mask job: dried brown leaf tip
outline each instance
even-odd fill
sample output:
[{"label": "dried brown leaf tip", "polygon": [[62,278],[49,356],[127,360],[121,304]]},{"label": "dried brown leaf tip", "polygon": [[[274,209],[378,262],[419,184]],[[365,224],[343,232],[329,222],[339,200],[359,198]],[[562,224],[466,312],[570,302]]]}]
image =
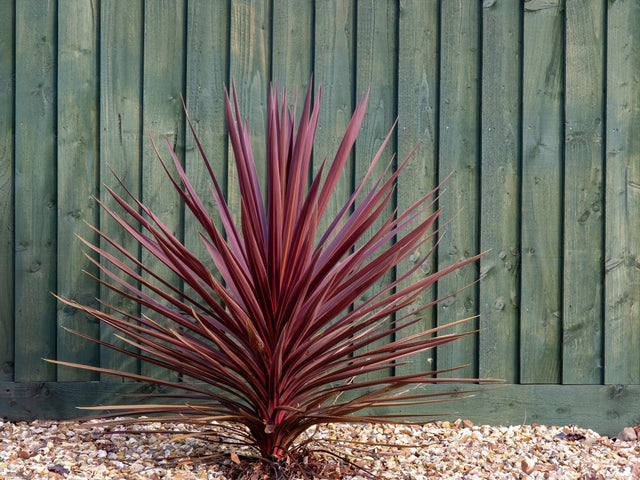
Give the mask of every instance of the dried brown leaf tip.
[{"label": "dried brown leaf tip", "polygon": [[581,432],[575,430],[575,427],[569,426],[563,429],[558,434],[554,436],[554,440],[578,441],[585,440],[585,435]]},{"label": "dried brown leaf tip", "polygon": [[64,476],[69,474],[69,470],[61,465],[57,464],[47,467],[48,471],[59,475]]}]

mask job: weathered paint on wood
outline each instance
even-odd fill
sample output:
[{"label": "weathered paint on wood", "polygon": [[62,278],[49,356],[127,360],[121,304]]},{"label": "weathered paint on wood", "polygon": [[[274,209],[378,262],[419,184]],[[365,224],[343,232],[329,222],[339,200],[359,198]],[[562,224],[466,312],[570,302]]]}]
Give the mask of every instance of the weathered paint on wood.
[{"label": "weathered paint on wood", "polygon": [[[440,197],[442,210],[440,227],[445,221],[454,220],[443,229],[445,233],[438,247],[438,268],[442,268],[479,253],[478,214],[479,154],[479,53],[478,34],[479,19],[478,2],[442,2],[440,16],[440,56],[448,60],[440,63],[439,158],[438,170],[440,182],[453,173]],[[440,325],[477,315],[477,289],[474,285],[457,293],[477,280],[477,267],[473,265],[452,273],[437,283],[437,297],[455,294],[440,304],[437,311],[437,320]],[[463,369],[452,372],[445,376],[475,376],[477,371],[477,343],[476,334],[459,340],[456,344],[445,345],[437,349],[437,370],[469,365]],[[476,321],[471,321],[452,329],[448,329],[442,333],[464,332],[475,329]]]},{"label": "weathered paint on wood", "polygon": [[[363,95],[370,87],[370,93],[365,120],[355,145],[355,185],[359,185],[369,169],[370,165],[392,126],[396,110],[396,93],[397,85],[395,79],[397,53],[394,44],[397,33],[396,28],[396,2],[388,0],[377,1],[367,0],[359,0],[357,4],[356,29],[356,92]],[[375,167],[365,189],[369,190],[384,173],[396,150],[395,134],[393,135]],[[394,272],[388,272],[367,292],[355,304],[365,302],[378,293],[391,282],[395,280]],[[391,201],[378,221],[372,225],[372,232],[393,213],[393,206]],[[367,377],[385,376],[393,374],[392,369],[385,369]],[[366,233],[356,245],[356,249],[372,237],[370,233]],[[367,347],[370,349],[384,343],[384,339]]]},{"label": "weathered paint on wood", "polygon": [[607,64],[606,156],[606,215],[604,264],[605,268],[605,306],[604,359],[606,383],[640,383],[640,302],[637,297],[640,287],[640,97],[640,52],[637,47],[640,37],[640,3],[629,1],[609,3],[608,17]]},{"label": "weathered paint on wood", "polygon": [[[405,159],[418,143],[423,142],[398,180],[397,203],[398,211],[404,211],[435,188],[437,181],[438,123],[437,119],[438,103],[438,56],[439,34],[438,24],[439,10],[437,2],[424,2],[420,0],[415,0],[401,3],[398,13],[398,106],[397,149],[399,162]],[[412,357],[407,365],[395,366],[396,375],[430,371],[434,368],[433,356],[435,351],[428,351]],[[435,241],[428,241],[397,267],[395,274],[399,277],[411,269],[434,249]],[[435,314],[434,307],[419,313],[423,320],[402,332],[402,336],[410,336],[435,327]],[[434,272],[436,267],[435,255],[431,255],[402,285],[406,286]],[[428,304],[435,299],[435,288],[431,288],[419,297],[412,309]],[[434,210],[435,206],[419,218],[424,221]]]},{"label": "weathered paint on wood", "polygon": [[[266,130],[268,86],[271,74],[270,66],[271,52],[271,3],[258,0],[240,0],[232,2],[230,20],[230,83],[234,82],[237,90],[240,110],[247,122],[252,141],[251,146],[256,163],[256,167],[260,180],[266,179]],[[227,193],[232,212],[239,221],[239,207],[240,198],[237,174],[233,166],[228,171]],[[266,198],[266,190],[262,188],[263,198]],[[232,153],[230,153],[230,166],[232,161]]]},{"label": "weathered paint on wood", "polygon": [[489,251],[480,261],[482,279],[479,286],[479,376],[486,378],[499,378],[511,383],[517,382],[519,374],[519,312],[520,212],[520,135],[521,49],[522,38],[521,23],[521,7],[518,2],[495,2],[482,9],[482,26],[481,145],[480,251]]},{"label": "weathered paint on wood", "polygon": [[[429,415],[426,419],[439,418],[453,421],[458,418],[469,419],[476,424],[515,425],[535,423],[553,425],[574,425],[595,430],[602,435],[614,436],[624,427],[639,423],[637,405],[640,398],[640,385],[626,386],[576,385],[569,387],[558,385],[509,385],[501,388],[476,392],[473,396],[458,393],[455,401],[408,407],[403,413]],[[115,404],[129,401],[121,394],[152,393],[170,393],[168,389],[150,386],[135,382],[116,384],[101,382],[64,382],[22,383],[0,382],[0,419],[24,420],[43,419],[66,419],[92,415],[98,412],[80,410],[76,407]],[[435,393],[476,389],[477,386],[452,384],[428,386],[427,392]],[[573,392],[571,398],[567,399],[567,387]],[[384,413],[390,410],[379,409],[375,412]]]},{"label": "weathered paint on wood", "polygon": [[[186,5],[183,0],[168,0],[160,2],[145,2],[144,7],[143,97],[143,112],[142,121],[144,134],[152,137],[161,155],[169,166],[172,162],[167,142],[181,161],[184,162],[185,119],[181,98],[184,94],[184,55],[186,49],[184,43]],[[183,237],[183,206],[178,195],[160,164],[149,137],[142,139],[142,200],[180,241]],[[144,266],[158,273],[175,288],[181,288],[180,280],[154,256],[143,248],[141,259]],[[160,375],[167,380],[177,380],[177,374],[164,371],[159,367],[143,362],[141,366],[141,374],[152,376]],[[163,318],[143,308],[142,313],[150,315],[153,320],[162,323]]]},{"label": "weathered paint on wood", "polygon": [[[355,80],[355,0],[339,0],[334,2],[315,2],[315,29],[314,80],[316,92],[320,84],[322,89],[321,107],[313,152],[313,170],[316,175],[325,158],[328,166],[333,159],[348,125],[355,103],[353,87]],[[347,162],[322,219],[320,230],[326,229],[348,199],[353,187],[353,155]]]},{"label": "weathered paint on wood", "polygon": [[[353,86],[355,81],[355,0],[338,0],[329,2],[315,2],[315,18],[314,86],[316,95],[321,85],[321,103],[312,159],[314,177],[318,172],[323,163],[327,159],[323,172],[325,176],[347,128],[355,103]],[[319,235],[323,234],[348,200],[353,189],[354,155],[350,154],[319,225]]]},{"label": "weathered paint on wood", "polygon": [[[226,122],[224,112],[224,86],[228,81],[229,69],[227,52],[229,48],[228,4],[221,2],[211,2],[207,0],[198,0],[187,3],[187,44],[186,103],[189,116],[221,188],[226,191],[228,148],[226,134]],[[219,217],[215,214],[216,208],[211,191],[212,183],[207,169],[202,159],[191,132],[187,125],[186,136],[185,168],[194,188],[220,228]],[[185,245],[210,268],[214,268],[206,248],[199,235],[200,227],[192,219],[191,212],[185,211],[184,237]]]},{"label": "weathered paint on wood", "polygon": [[564,216],[563,314],[562,361],[562,384],[600,384],[603,376],[602,348],[604,331],[602,322],[603,274],[603,176],[604,80],[603,76],[604,58],[604,1],[585,2],[566,0],[565,128]]},{"label": "weathered paint on wood", "polygon": [[[119,0],[102,0],[100,18],[101,49],[100,62],[100,175],[101,183],[100,198],[113,208],[115,202],[110,199],[104,184],[108,185],[120,195],[127,195],[111,175],[110,168],[127,185],[132,194],[139,198],[141,181],[141,145],[143,140],[148,142],[148,138],[142,135],[142,79],[143,7],[142,0],[129,3],[129,8],[122,9]],[[101,209],[100,218],[100,227],[102,231],[129,251],[139,254],[139,245]],[[137,359],[113,351],[105,347],[100,348],[100,365],[105,368],[122,370],[135,373],[140,371]],[[100,295],[104,303],[138,316],[140,309],[134,302],[112,293],[107,287],[101,287]],[[116,330],[102,323],[99,330],[101,340],[117,345],[121,348],[130,348],[127,344],[115,337]],[[101,382],[120,382],[120,378],[101,373]],[[122,261],[124,257],[110,248],[105,240],[100,245]],[[110,281],[104,274],[102,280]]]},{"label": "weathered paint on wood", "polygon": [[[58,4],[58,152],[58,249],[57,290],[61,296],[83,304],[98,307],[97,297],[98,287],[95,281],[82,271],[85,270],[95,276],[98,272],[97,268],[86,259],[76,233],[94,244],[97,240],[97,235],[87,228],[84,221],[96,225],[98,221],[98,206],[93,198],[98,193],[99,155],[98,120],[99,113],[97,71],[98,56],[97,41],[97,30],[98,13],[91,1],[62,0]],[[97,337],[100,327],[96,319],[59,301],[58,306],[58,317],[57,358],[68,361],[93,365],[99,361],[99,346],[62,329],[67,328]],[[98,379],[98,374],[84,370],[58,369],[57,381],[85,381]]]},{"label": "weathered paint on wood", "polygon": [[15,381],[52,381],[56,379],[56,367],[45,362],[41,358],[56,358],[56,302],[50,292],[56,291],[56,202],[57,198],[56,177],[56,5],[55,1],[27,0],[16,3],[15,41],[16,67],[15,90],[16,99],[15,116],[15,212],[15,282]]},{"label": "weathered paint on wood", "polygon": [[[199,132],[234,206],[239,195],[233,174],[228,174],[228,147],[222,122],[222,82],[236,79],[243,113],[247,114],[257,159],[264,158],[264,128],[268,82],[276,80],[290,92],[307,84],[313,66],[315,87],[323,84],[323,100],[313,166],[334,154],[358,98],[372,85],[370,108],[353,161],[349,163],[327,212],[332,216],[341,206],[397,115],[400,126],[393,139],[401,159],[420,137],[425,141],[400,181],[393,207],[404,208],[429,185],[456,169],[442,197],[443,219],[454,217],[441,246],[438,265],[491,248],[480,264],[439,285],[443,295],[484,275],[483,282],[439,308],[438,318],[428,317],[423,326],[481,313],[479,336],[425,354],[395,373],[427,368],[431,356],[439,367],[472,363],[462,374],[500,377],[534,384],[514,386],[530,420],[571,422],[570,415],[587,416],[588,408],[545,411],[537,402],[557,403],[583,394],[593,401],[592,413],[603,407],[618,415],[616,399],[600,401],[601,387],[551,386],[548,394],[538,396],[539,383],[640,383],[637,250],[638,121],[637,104],[640,89],[636,45],[640,18],[638,2],[594,0],[586,7],[576,0],[511,2],[329,1],[131,1],[125,11],[118,0],[94,2],[91,20],[78,27],[78,16],[88,9],[86,2],[68,16],[69,0],[0,2],[0,86],[0,142],[0,272],[0,374],[3,380],[32,382],[79,379],[82,374],[42,363],[40,356],[72,357],[79,346],[56,328],[56,304],[49,290],[72,296],[89,284],[72,267],[81,257],[67,245],[79,224],[69,212],[90,216],[96,209],[87,200],[91,181],[86,184],[89,146],[97,97],[100,103],[100,183],[116,186],[107,166],[112,166],[136,195],[142,193],[192,247],[196,227],[164,193],[167,184],[150,149],[147,131],[152,131],[161,149],[167,133],[207,202],[212,202],[191,137],[183,153],[185,123],[179,95],[184,94]],[[100,366],[139,371],[138,362],[100,348]],[[479,408],[495,421],[503,423],[504,397],[485,397],[487,408],[464,403],[462,408]],[[101,213],[99,227],[137,253],[139,248]],[[137,307],[100,288],[102,299],[136,313]],[[99,34],[99,83],[91,72]],[[113,342],[113,330],[100,326],[100,337]],[[42,411],[65,410],[58,402]],[[622,413],[626,424],[634,424],[630,414]],[[104,382],[120,379],[100,375]]]},{"label": "weathered paint on wood", "polygon": [[14,82],[15,74],[14,65],[14,29],[15,11],[13,2],[2,2],[0,6],[0,272],[4,272],[0,277],[0,326],[0,381],[12,381],[14,374],[14,291],[13,265],[14,247],[13,237],[14,231],[14,199],[13,178],[14,156],[14,97],[15,93]]},{"label": "weathered paint on wood", "polygon": [[[313,3],[305,0],[274,0],[272,6],[272,39],[271,70],[272,82],[281,92],[286,91],[289,108],[293,105],[294,99],[298,99],[295,119],[297,127],[301,115],[303,102],[310,82],[312,78],[313,44]],[[311,183],[311,174],[307,182]]]},{"label": "weathered paint on wood", "polygon": [[521,383],[558,383],[561,379],[561,338],[562,308],[561,285],[562,177],[562,130],[563,46],[563,1],[557,0],[545,4],[545,8],[536,8],[528,3],[525,7],[524,21],[523,84],[523,112],[522,207],[521,331],[520,335]]},{"label": "weathered paint on wood", "polygon": [[[615,436],[624,426],[638,423],[637,403],[640,398],[640,386],[608,385],[573,385],[569,387],[558,385],[506,385],[502,388],[488,389],[470,394],[459,394],[457,399],[451,402],[439,403],[413,408],[408,412],[431,415],[436,418],[454,420],[460,418],[468,419],[477,425],[510,425],[537,424],[561,426],[566,425],[576,425],[596,431],[603,435]],[[475,388],[468,385],[434,385],[425,388],[429,392],[443,392],[471,390]],[[384,413],[390,409],[376,409],[376,412]],[[566,396],[570,389],[570,397]]]},{"label": "weathered paint on wood", "polygon": [[272,8],[272,56],[271,60],[272,80],[280,90],[286,87],[288,97],[292,103],[297,91],[300,105],[297,112],[298,121],[302,108],[302,103],[312,74],[313,48],[313,3],[306,0],[274,0]]}]

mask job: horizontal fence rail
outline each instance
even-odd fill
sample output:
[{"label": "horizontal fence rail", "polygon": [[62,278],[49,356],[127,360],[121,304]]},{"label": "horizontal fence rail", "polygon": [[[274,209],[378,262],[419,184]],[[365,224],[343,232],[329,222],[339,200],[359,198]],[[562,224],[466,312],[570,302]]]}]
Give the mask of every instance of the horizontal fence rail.
[{"label": "horizontal fence rail", "polygon": [[[86,315],[56,301],[52,293],[94,306],[99,298],[126,311],[137,308],[82,272],[98,275],[75,235],[99,243],[88,222],[137,252],[137,248],[92,200],[107,197],[106,186],[117,187],[112,170],[198,255],[207,256],[197,231],[156,158],[149,135],[168,157],[165,140],[175,149],[195,187],[213,208],[206,172],[185,122],[182,97],[231,205],[238,206],[239,192],[227,141],[223,107],[224,86],[235,82],[242,111],[247,115],[256,159],[265,158],[266,99],[270,82],[302,94],[311,81],[315,90],[322,86],[322,104],[313,161],[316,170],[325,157],[332,158],[358,99],[370,88],[369,107],[354,152],[328,210],[336,213],[369,167],[371,159],[396,119],[398,123],[385,155],[403,160],[419,141],[419,150],[399,179],[392,207],[403,211],[449,176],[438,202],[448,223],[433,255],[410,280],[482,251],[489,251],[476,266],[449,275],[418,299],[419,305],[458,292],[426,313],[424,320],[406,335],[462,318],[478,317],[453,331],[477,328],[478,332],[394,367],[397,375],[466,365],[451,375],[502,379],[509,386],[428,412],[452,412],[489,422],[576,422],[602,429],[628,425],[640,416],[632,411],[640,396],[640,3],[636,0],[453,1],[419,0],[126,0],[57,0],[0,1],[0,273],[0,416],[14,419],[71,416],[70,405],[98,403],[109,393],[143,389],[111,376],[42,362],[43,357],[155,375],[170,375],[64,331],[64,327],[112,342],[115,332]],[[433,245],[424,246],[383,280],[390,282],[427,255]],[[158,262],[146,252],[139,252],[141,262],[154,268]]]}]

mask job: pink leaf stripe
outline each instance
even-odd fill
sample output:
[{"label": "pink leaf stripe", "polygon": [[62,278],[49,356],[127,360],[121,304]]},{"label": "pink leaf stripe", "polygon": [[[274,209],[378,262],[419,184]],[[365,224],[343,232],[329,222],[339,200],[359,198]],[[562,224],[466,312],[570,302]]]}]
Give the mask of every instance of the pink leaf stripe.
[{"label": "pink leaf stripe", "polygon": [[397,179],[416,149],[393,170],[393,159],[381,178],[370,179],[393,132],[389,133],[357,187],[324,232],[318,229],[362,124],[369,93],[359,101],[333,161],[324,161],[308,186],[314,137],[318,123],[321,88],[313,100],[311,87],[305,97],[298,126],[293,123],[297,113],[288,111],[286,96],[271,88],[267,116],[266,160],[267,178],[264,198],[245,121],[241,115],[234,85],[225,97],[225,113],[240,191],[239,219],[234,217],[187,113],[187,120],[208,172],[221,229],[217,227],[168,142],[171,162],[165,162],[154,144],[159,161],[200,230],[199,237],[209,255],[198,259],[172,231],[118,179],[126,195],[122,196],[107,187],[118,211],[99,200],[100,207],[130,236],[181,280],[185,291],[175,287],[158,272],[154,272],[115,239],[91,227],[104,240],[105,248],[80,240],[101,258],[99,262],[88,256],[101,270],[101,279],[95,279],[111,291],[143,306],[149,315],[137,315],[108,304],[97,310],[65,299],[60,300],[86,312],[118,331],[118,338],[133,350],[73,332],[118,352],[180,374],[186,381],[176,382],[126,372],[60,361],[56,363],[156,384],[183,393],[146,395],[143,402],[129,405],[98,407],[115,411],[114,415],[164,415],[166,422],[176,418],[198,424],[217,419],[246,426],[246,440],[265,458],[281,459],[297,437],[311,425],[329,421],[401,421],[406,415],[358,415],[363,409],[376,406],[395,407],[441,401],[442,393],[435,394],[415,387],[431,383],[476,382],[480,380],[443,378],[436,372],[380,377],[380,372],[405,363],[408,357],[467,335],[440,331],[469,319],[408,336],[402,331],[421,322],[421,312],[437,302],[404,310],[441,277],[477,260],[476,255],[407,285],[408,278],[423,265],[428,256],[363,303],[355,303],[392,268],[439,233],[434,228],[441,210],[433,209],[439,187],[402,213],[387,214]]}]

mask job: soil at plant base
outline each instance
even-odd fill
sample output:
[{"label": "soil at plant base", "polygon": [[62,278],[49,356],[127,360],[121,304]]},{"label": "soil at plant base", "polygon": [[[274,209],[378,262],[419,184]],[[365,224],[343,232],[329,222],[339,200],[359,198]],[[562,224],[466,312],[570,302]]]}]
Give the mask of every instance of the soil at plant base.
[{"label": "soil at plant base", "polygon": [[[99,426],[95,423],[62,422],[0,423],[0,479],[216,479],[220,480],[243,479],[258,480],[270,478],[323,478],[359,480],[372,478],[421,480],[442,478],[461,479],[640,479],[640,442],[632,438],[623,440],[601,436],[592,431],[573,427],[553,427],[538,425],[510,426],[474,426],[470,421],[453,422],[434,422],[419,426],[338,424],[326,425],[310,430],[296,459],[303,471],[295,474],[293,467],[274,470],[246,459],[252,452],[243,447],[225,445],[184,434],[193,430],[189,425],[146,424],[122,427]],[[140,433],[171,429],[172,433]],[[180,462],[187,458],[196,459],[196,463]]]}]

